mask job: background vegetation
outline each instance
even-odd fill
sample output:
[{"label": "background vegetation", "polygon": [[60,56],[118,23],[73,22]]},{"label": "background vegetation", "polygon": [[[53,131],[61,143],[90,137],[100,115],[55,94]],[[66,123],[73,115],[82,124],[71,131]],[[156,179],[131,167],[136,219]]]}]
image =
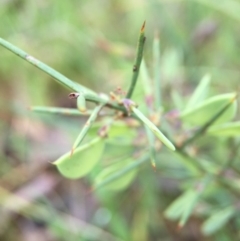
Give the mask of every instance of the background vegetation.
[{"label": "background vegetation", "polygon": [[[224,137],[205,136],[188,146],[187,152],[192,162],[206,162],[203,173],[163,147],[156,159],[156,170],[154,171],[149,160],[138,168],[131,183],[122,190],[102,189],[91,192],[92,183],[98,170],[105,167],[100,166],[86,177],[78,180],[69,180],[62,177],[50,163],[69,150],[86,119],[77,117],[42,115],[30,112],[27,107],[35,105],[66,107],[75,107],[75,102],[67,98],[69,92],[45,74],[1,47],[0,52],[0,91],[0,149],[0,234],[1,240],[134,240],[138,241],[151,240],[210,240],[240,240],[239,195],[239,140],[237,136]],[[108,93],[120,86],[123,90],[127,90],[130,82],[138,34],[143,20],[147,21],[144,57],[150,74],[152,70],[152,42],[157,31],[160,35],[161,73],[161,89],[164,118],[173,110],[181,110],[206,72],[212,76],[208,96],[232,92],[238,89],[239,73],[240,34],[239,30],[240,12],[240,1],[236,0],[216,0],[167,1],[155,0],[145,1],[127,0],[55,1],[4,0],[0,4],[0,37],[14,44],[52,67],[71,79],[97,91]],[[181,143],[192,130],[187,126],[179,127],[167,120],[173,131],[172,136],[176,143]],[[132,151],[131,147],[117,144],[106,150],[108,160]],[[179,219],[186,208],[191,216],[184,227],[179,228]],[[134,98],[139,105],[144,104],[144,94],[139,91]],[[138,136],[138,144],[144,146],[144,138]],[[194,190],[204,190],[203,195],[197,194]],[[135,89],[141,89],[141,81]],[[173,205],[173,200],[180,200],[177,204]],[[238,120],[238,112],[234,120]]]}]

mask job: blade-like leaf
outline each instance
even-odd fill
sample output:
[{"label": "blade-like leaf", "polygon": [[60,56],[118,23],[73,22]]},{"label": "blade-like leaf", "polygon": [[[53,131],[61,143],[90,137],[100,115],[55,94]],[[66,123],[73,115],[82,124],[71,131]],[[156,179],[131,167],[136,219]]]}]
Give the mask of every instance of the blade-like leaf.
[{"label": "blade-like leaf", "polygon": [[147,97],[152,95],[152,89],[151,87],[152,85],[150,77],[148,71],[144,58],[143,57],[140,69],[140,75],[145,93],[145,97],[146,95]]},{"label": "blade-like leaf", "polygon": [[206,74],[201,80],[199,84],[192,95],[187,104],[184,110],[185,111],[192,109],[193,109],[203,101],[207,95],[208,90],[210,81],[210,75]]},{"label": "blade-like leaf", "polygon": [[89,173],[94,167],[100,159],[102,155],[104,149],[105,143],[103,139],[99,137],[97,137],[90,142],[83,145],[75,149],[74,153],[69,152],[65,154],[58,159],[52,164],[55,164],[62,175],[68,178],[73,179],[79,178]]},{"label": "blade-like leaf", "polygon": [[105,183],[104,188],[112,190],[121,190],[127,187],[133,179],[135,176],[137,172],[137,170],[136,168],[131,170],[131,171],[124,173],[123,175],[116,179],[108,183],[106,183],[105,180],[109,178],[115,174],[121,171],[127,166],[135,162],[132,158],[126,158],[128,159],[120,160],[116,163],[114,163],[111,165],[103,169],[98,175],[95,179],[94,184],[95,182],[95,186],[104,186],[101,184],[105,182]]},{"label": "blade-like leaf", "polygon": [[[234,93],[228,93],[230,94],[217,95],[219,96],[212,97],[206,100],[197,106],[193,109],[185,111],[181,114],[181,117],[184,122],[187,123],[195,125],[202,125],[208,121],[215,115],[227,104],[237,95]],[[237,105],[236,101],[234,100],[230,107],[217,119],[215,123],[222,123],[226,122],[230,120],[234,117],[236,113]]]},{"label": "blade-like leaf", "polygon": [[166,217],[173,220],[177,220],[181,218],[184,214],[185,213],[191,213],[191,209],[192,210],[197,199],[199,195],[199,194],[196,190],[190,189],[189,189],[171,203],[164,213]]},{"label": "blade-like leaf", "polygon": [[170,219],[176,220],[179,219],[179,227],[183,227],[189,218],[192,213],[195,206],[206,186],[212,181],[212,177],[211,175],[207,175],[202,179],[201,183],[198,184],[198,186],[187,190],[180,196],[176,199],[174,201],[167,209],[165,212],[165,216]]},{"label": "blade-like leaf", "polygon": [[152,123],[149,119],[145,117],[141,111],[136,108],[137,107],[132,106],[131,108],[132,110],[141,121],[156,135],[159,139],[161,141],[170,149],[173,151],[175,151],[175,147],[174,146],[168,138]]},{"label": "blade-like leaf", "polygon": [[232,136],[240,136],[240,123],[239,121],[237,122],[226,123],[219,125],[214,125],[208,129],[207,134],[219,136],[231,137]]},{"label": "blade-like leaf", "polygon": [[212,215],[203,223],[202,228],[202,232],[206,235],[210,235],[214,233],[223,227],[235,213],[235,209],[231,206],[224,209],[221,209],[217,211]]},{"label": "blade-like leaf", "polygon": [[153,69],[154,75],[153,73],[154,87],[154,95],[156,111],[157,109],[158,111],[161,106],[161,76],[160,67],[161,69],[160,62],[160,42],[159,37],[156,33],[154,38],[153,45]]},{"label": "blade-like leaf", "polygon": [[127,165],[123,168],[115,172],[110,175],[106,176],[107,177],[103,180],[95,184],[95,189],[99,188],[111,183],[117,179],[122,177],[130,172],[131,172],[143,163],[149,160],[149,155],[144,155],[144,156],[139,159],[140,160],[134,161],[132,162]]},{"label": "blade-like leaf", "polygon": [[72,152],[74,151],[76,147],[80,144],[86,135],[91,126],[97,117],[99,112],[103,106],[104,105],[99,105],[95,107],[87,121],[79,134],[73,145]]}]

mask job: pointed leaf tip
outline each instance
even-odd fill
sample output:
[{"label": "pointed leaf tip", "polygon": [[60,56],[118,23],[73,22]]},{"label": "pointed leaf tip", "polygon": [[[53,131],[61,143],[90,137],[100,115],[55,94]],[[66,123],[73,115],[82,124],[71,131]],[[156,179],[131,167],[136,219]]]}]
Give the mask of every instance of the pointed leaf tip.
[{"label": "pointed leaf tip", "polygon": [[141,32],[142,34],[145,30],[145,26],[146,22],[145,20],[141,28]]},{"label": "pointed leaf tip", "polygon": [[71,158],[74,152],[75,148],[72,148],[70,154],[70,156]]}]

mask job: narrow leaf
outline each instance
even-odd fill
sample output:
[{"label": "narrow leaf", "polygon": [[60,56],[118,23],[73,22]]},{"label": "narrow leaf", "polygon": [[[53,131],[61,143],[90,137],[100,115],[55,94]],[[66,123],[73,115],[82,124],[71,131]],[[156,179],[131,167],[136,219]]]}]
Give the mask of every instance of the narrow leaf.
[{"label": "narrow leaf", "polygon": [[223,227],[235,213],[235,209],[231,206],[224,209],[221,209],[216,212],[212,215],[203,223],[202,228],[202,232],[206,235],[210,235],[214,233]]},{"label": "narrow leaf", "polygon": [[143,88],[145,92],[145,96],[152,96],[152,90],[150,86],[152,86],[151,80],[149,75],[148,70],[144,59],[143,57],[140,69],[141,78],[142,80]]},{"label": "narrow leaf", "polygon": [[79,144],[80,146],[80,144],[90,128],[92,124],[95,120],[97,117],[99,112],[103,106],[104,105],[99,105],[97,106],[96,106],[94,110],[92,112],[89,118],[82,129],[73,145],[72,151],[72,153]]},{"label": "narrow leaf", "polygon": [[193,109],[203,101],[207,95],[210,81],[210,75],[206,74],[201,80],[199,84],[192,95],[187,104],[184,111],[186,111],[192,109]]},{"label": "narrow leaf", "polygon": [[230,120],[235,116],[237,107],[236,100],[235,102],[236,94],[234,93],[230,93],[228,94],[224,94],[209,98],[197,106],[193,109],[185,111],[181,114],[181,117],[184,122],[187,123],[195,125],[202,125],[208,121],[219,112],[222,108],[229,103],[231,103],[231,104],[227,110],[217,119],[215,123],[223,123]]},{"label": "narrow leaf", "polygon": [[55,164],[62,175],[68,178],[73,179],[79,178],[89,173],[95,166],[100,159],[102,155],[104,149],[105,143],[103,139],[99,137],[97,137],[91,141],[77,148],[76,148],[75,152],[71,155],[71,152],[66,153],[53,163],[54,164]]},{"label": "narrow leaf", "polygon": [[96,189],[104,186],[108,184],[130,172],[145,162],[149,160],[149,155],[144,155],[144,156],[140,158],[140,159],[130,163],[123,168],[118,171],[117,171],[113,173],[107,177],[102,181],[98,183],[95,184],[94,189]]},{"label": "narrow leaf", "polygon": [[154,95],[156,111],[157,109],[158,111],[161,106],[161,87],[160,62],[160,43],[158,34],[155,34],[155,35],[153,43],[153,69],[154,91]]},{"label": "narrow leaf", "polygon": [[[126,172],[121,176],[118,177],[118,178],[107,183],[106,180],[110,178],[117,173],[121,171],[130,164],[135,162],[132,158],[128,158],[119,161],[103,169],[97,176],[94,181],[95,185],[93,186],[103,187],[110,190],[121,190],[127,187],[133,179],[137,173],[137,169],[135,168],[128,172]],[[105,185],[102,184],[105,183]]]},{"label": "narrow leaf", "polygon": [[186,191],[171,203],[170,206],[166,209],[164,213],[167,218],[174,220],[180,219],[181,217],[187,209],[185,208],[188,208],[189,204],[191,204],[190,207],[192,210],[193,204],[198,196],[198,192],[195,191],[197,190],[190,189]]},{"label": "narrow leaf", "polygon": [[218,125],[214,125],[209,128],[207,132],[207,134],[219,136],[231,137],[236,136],[240,136],[240,123],[239,121],[237,122],[226,123]]},{"label": "narrow leaf", "polygon": [[[185,141],[179,149],[179,150],[184,148],[186,146],[191,143],[206,132],[209,127],[218,121],[224,115],[226,116],[226,113],[228,113],[228,110],[232,108],[235,116],[236,109],[236,102],[237,94],[230,96],[233,98],[228,99],[228,101],[225,100],[224,102],[226,102],[224,106],[223,104],[219,110],[207,121],[193,136]],[[229,94],[226,96],[229,98]],[[231,106],[235,105],[234,107]],[[225,117],[228,118],[230,118],[229,117]],[[213,109],[212,111],[214,111]]]},{"label": "narrow leaf", "polygon": [[174,146],[168,138],[152,123],[149,119],[144,116],[142,112],[135,107],[133,106],[131,106],[132,111],[133,111],[140,120],[156,135],[160,141],[166,145],[167,147],[173,151],[175,151],[175,147]]}]

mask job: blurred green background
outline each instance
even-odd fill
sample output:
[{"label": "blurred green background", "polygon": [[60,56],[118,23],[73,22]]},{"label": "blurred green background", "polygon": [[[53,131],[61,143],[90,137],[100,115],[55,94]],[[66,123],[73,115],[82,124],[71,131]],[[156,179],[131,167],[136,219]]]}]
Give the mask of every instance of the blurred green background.
[{"label": "blurred green background", "polygon": [[[50,162],[69,150],[85,119],[40,115],[29,112],[28,106],[39,105],[66,107],[75,107],[75,102],[67,98],[69,92],[44,73],[30,65],[0,46],[0,159],[0,195],[1,199],[0,214],[0,240],[10,241],[15,240],[131,240],[135,241],[154,240],[172,241],[225,240],[240,240],[239,232],[234,225],[209,237],[204,237],[200,230],[202,219],[195,217],[191,218],[186,227],[179,231],[175,223],[163,217],[163,211],[180,192],[178,188],[179,182],[160,169],[155,174],[149,165],[143,165],[133,184],[123,191],[117,192],[89,193],[91,186],[87,178],[75,181],[66,180],[58,174]],[[178,107],[170,95],[175,90],[182,98],[183,103],[192,92],[203,75],[209,73],[212,77],[210,95],[231,92],[238,89],[239,84],[240,28],[240,0],[181,0],[151,0],[147,1],[139,0],[123,0],[55,1],[5,0],[0,2],[0,37],[8,41],[57,70],[71,79],[97,91],[107,93],[119,86],[126,90],[130,82],[133,62],[139,31],[144,20],[146,20],[146,42],[144,56],[150,71],[152,60],[152,42],[157,31],[160,35],[161,49],[161,71],[163,102],[165,110],[169,111]],[[23,203],[14,196],[6,204],[3,199],[16,194],[22,195],[31,205]],[[222,156],[221,145],[214,151]],[[168,155],[162,162],[172,162]],[[210,150],[206,149],[203,153],[208,158]]]}]

